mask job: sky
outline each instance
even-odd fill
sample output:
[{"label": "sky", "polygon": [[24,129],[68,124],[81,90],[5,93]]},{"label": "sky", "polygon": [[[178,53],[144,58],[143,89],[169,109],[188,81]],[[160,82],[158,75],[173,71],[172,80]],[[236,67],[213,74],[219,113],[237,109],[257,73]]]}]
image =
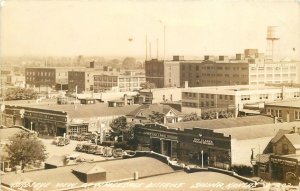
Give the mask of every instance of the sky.
[{"label": "sky", "polygon": [[117,0],[113,1],[102,0],[6,0],[1,9],[1,26],[0,30],[1,52],[2,56],[21,56],[25,55],[52,56],[94,55],[99,56],[111,55],[122,56],[146,56],[146,35],[148,42],[148,58],[150,53],[149,48],[151,42],[151,56],[162,58],[164,54],[164,44],[165,46],[165,58],[169,58],[173,55],[193,56],[210,55],[232,55],[243,52],[245,48],[256,48],[262,53],[266,52],[267,44],[266,38],[267,26],[279,26],[279,33],[280,39],[276,45],[280,51],[281,57],[295,57],[299,59],[300,41],[300,1],[292,0],[266,0],[262,1],[250,0],[177,0],[173,1],[169,0]]}]

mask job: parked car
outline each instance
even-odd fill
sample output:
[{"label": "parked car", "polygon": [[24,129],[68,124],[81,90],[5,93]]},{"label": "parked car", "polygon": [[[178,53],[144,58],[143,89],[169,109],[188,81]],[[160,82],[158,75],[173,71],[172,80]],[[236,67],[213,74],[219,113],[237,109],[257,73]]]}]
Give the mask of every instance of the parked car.
[{"label": "parked car", "polygon": [[97,145],[93,144],[89,146],[88,151],[89,154],[94,154],[96,151]]},{"label": "parked car", "polygon": [[103,155],[104,153],[104,147],[99,145],[98,145],[95,152],[96,155]]},{"label": "parked car", "polygon": [[120,148],[116,148],[114,149],[113,150],[113,157],[118,158],[118,157],[122,157],[123,155],[123,150]]},{"label": "parked car", "polygon": [[57,146],[64,146],[69,144],[70,143],[70,139],[63,137],[59,138],[59,139],[57,143]]},{"label": "parked car", "polygon": [[58,143],[60,138],[64,138],[62,136],[58,136],[53,138],[55,139],[52,141],[52,144],[57,145],[57,143]]},{"label": "parked car", "polygon": [[92,134],[91,132],[86,132],[88,133],[83,133],[78,136],[78,141],[87,141],[91,140],[93,135]]},{"label": "parked car", "polygon": [[121,157],[126,158],[130,158],[135,156],[136,152],[131,150],[126,150],[123,152],[123,156]]},{"label": "parked car", "polygon": [[82,152],[88,152],[89,148],[91,144],[92,143],[86,143],[82,145],[81,153]]},{"label": "parked car", "polygon": [[112,150],[113,152],[113,148],[111,147],[105,147],[104,153],[103,156],[107,157],[111,157],[113,153]]},{"label": "parked car", "polygon": [[83,147],[83,145],[81,144],[77,144],[76,148],[74,149],[77,151],[81,152]]}]

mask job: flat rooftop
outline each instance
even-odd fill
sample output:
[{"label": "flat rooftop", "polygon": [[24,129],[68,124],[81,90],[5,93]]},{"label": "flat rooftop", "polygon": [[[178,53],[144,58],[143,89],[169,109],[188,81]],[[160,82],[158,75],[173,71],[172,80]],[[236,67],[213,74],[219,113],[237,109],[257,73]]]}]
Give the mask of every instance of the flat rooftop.
[{"label": "flat rooftop", "polygon": [[[168,191],[176,191],[199,190],[197,191],[208,190],[212,191],[221,190],[238,190],[240,191],[249,190],[249,188],[246,188],[246,183],[234,177],[220,173],[216,172],[212,172],[206,171],[200,172],[188,173],[180,171],[180,172],[145,178],[139,179],[135,181],[127,182],[120,183],[116,184],[103,185],[98,188],[100,190],[121,191],[125,190],[142,191],[140,190],[157,191],[163,190]],[[95,190],[95,188],[90,188],[86,189],[81,189],[79,190],[90,191]],[[234,185],[239,187],[238,188],[230,187]]]},{"label": "flat rooftop", "polygon": [[274,123],[274,118],[269,117],[269,116],[258,115],[256,116],[239,117],[235,118],[226,118],[209,120],[189,121],[187,122],[169,123],[166,125],[170,128],[180,129],[191,128],[200,127],[198,128],[216,129],[220,129],[245,126],[259,125],[270,124]]},{"label": "flat rooftop", "polygon": [[294,126],[295,127],[300,127],[300,126],[299,122],[292,122],[288,123],[281,123],[271,124],[251,125],[247,125],[239,127],[228,128],[216,129],[215,132],[223,133],[226,135],[231,135],[232,139],[242,140],[255,139],[265,137],[272,137],[272,138],[276,135],[279,130],[287,130],[292,131]]},{"label": "flat rooftop", "polygon": [[285,107],[300,108],[300,100],[293,100],[291,101],[284,101],[278,102],[266,103],[265,106],[274,106]]},{"label": "flat rooftop", "polygon": [[[146,177],[158,175],[175,172],[172,168],[166,164],[156,159],[149,157],[137,157],[137,158],[114,160],[102,162],[92,163],[97,165],[106,171],[106,181],[100,181],[103,182],[118,181],[120,180],[134,178],[134,172],[138,172],[138,177]],[[36,183],[48,183],[49,185],[45,188],[41,188],[38,190],[46,190],[44,191],[53,190],[58,190],[57,184],[62,183],[69,183],[75,186],[79,186],[85,184],[78,179],[78,178],[72,171],[77,165],[72,165],[70,166],[60,167],[52,169],[32,171],[19,174],[12,173],[3,175],[1,176],[1,180],[2,184],[10,185],[18,182],[23,180],[32,181]]]},{"label": "flat rooftop", "polygon": [[[282,87],[275,86],[255,85],[234,85],[230,86],[220,86],[200,87],[196,87],[182,88],[182,92],[204,93],[219,94],[225,94],[232,95],[249,92],[250,93],[257,93],[257,91],[266,92],[271,91],[269,90],[276,91],[282,91]],[[287,87],[283,88],[287,91],[292,90],[299,90],[299,88]]]},{"label": "flat rooftop", "polygon": [[31,101],[9,102],[5,102],[6,105],[12,105],[30,108],[40,109],[44,110],[61,111],[67,112],[68,116],[71,118],[88,118],[93,117],[110,116],[114,116],[125,115],[131,112],[139,107],[141,105],[130,105],[122,107],[108,107],[107,103],[85,104],[66,104],[60,105],[56,103],[56,99],[55,101],[51,100],[44,100],[40,103],[36,103],[36,101]]}]

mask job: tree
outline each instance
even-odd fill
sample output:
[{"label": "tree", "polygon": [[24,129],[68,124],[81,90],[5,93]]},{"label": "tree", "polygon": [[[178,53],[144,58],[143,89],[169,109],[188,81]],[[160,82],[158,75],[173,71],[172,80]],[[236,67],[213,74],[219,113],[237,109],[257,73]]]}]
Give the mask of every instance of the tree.
[{"label": "tree", "polygon": [[200,115],[199,117],[197,113],[193,112],[189,114],[187,114],[183,117],[182,121],[186,122],[187,121],[196,121],[201,119]]},{"label": "tree", "polygon": [[149,120],[154,123],[163,123],[164,121],[164,119],[165,115],[163,113],[152,111],[152,113],[153,114],[149,115]]},{"label": "tree", "polygon": [[45,153],[45,149],[46,150],[44,145],[36,136],[31,133],[27,132],[22,132],[15,135],[9,139],[9,143],[7,144],[6,145],[5,150],[6,150],[8,154],[8,158],[10,162],[13,166],[20,165],[21,165],[22,169],[23,169],[26,164],[45,161],[47,157],[47,153]]},{"label": "tree", "polygon": [[125,69],[137,68],[136,67],[136,59],[132,57],[127,57],[123,60],[122,64]]},{"label": "tree", "polygon": [[122,116],[115,119],[111,122],[110,127],[111,127],[113,132],[116,136],[121,136],[122,134],[123,140],[123,141],[126,140],[131,139],[133,136],[133,129],[135,125],[134,123],[127,123],[126,118],[127,117]]},{"label": "tree", "polygon": [[37,93],[33,91],[35,90],[23,88],[16,88],[14,89],[8,89],[5,96],[5,100],[23,100],[36,99],[37,97]]}]

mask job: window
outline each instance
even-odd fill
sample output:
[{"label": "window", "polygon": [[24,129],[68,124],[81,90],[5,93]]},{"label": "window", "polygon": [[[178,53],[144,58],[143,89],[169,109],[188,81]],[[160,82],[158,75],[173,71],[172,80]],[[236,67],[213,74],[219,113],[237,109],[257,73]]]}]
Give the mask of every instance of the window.
[{"label": "window", "polygon": [[201,107],[204,107],[204,102],[201,102]]},{"label": "window", "polygon": [[201,94],[201,98],[204,98],[204,94]]},{"label": "window", "polygon": [[211,101],[211,106],[214,106],[214,101]]},{"label": "window", "polygon": [[199,66],[196,66],[196,71],[200,70],[199,69]]},{"label": "window", "polygon": [[276,96],[277,98],[281,99],[282,97],[282,93],[277,93]]},{"label": "window", "polygon": [[223,96],[221,95],[219,95],[219,99],[222,99]]},{"label": "window", "polygon": [[206,94],[206,98],[209,98],[209,94]]},{"label": "window", "polygon": [[295,111],[295,120],[300,120],[300,109],[299,111]]},{"label": "window", "polygon": [[272,114],[271,109],[267,109],[267,115],[271,115]]},{"label": "window", "polygon": [[211,98],[212,99],[214,99],[214,95],[212,93]]},{"label": "window", "polygon": [[278,117],[282,117],[282,110],[275,110],[275,116]]},{"label": "window", "polygon": [[209,107],[209,102],[206,102],[206,107]]},{"label": "window", "polygon": [[250,95],[242,95],[241,97],[241,101],[248,100],[250,100]]}]

